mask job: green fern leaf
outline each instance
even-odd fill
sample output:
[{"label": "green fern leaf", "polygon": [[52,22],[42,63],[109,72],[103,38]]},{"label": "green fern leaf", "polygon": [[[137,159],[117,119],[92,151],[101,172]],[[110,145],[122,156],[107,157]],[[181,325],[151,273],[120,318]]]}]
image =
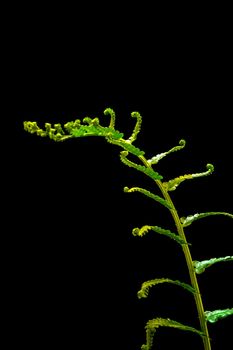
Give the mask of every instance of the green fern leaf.
[{"label": "green fern leaf", "polygon": [[199,274],[203,273],[205,270],[207,268],[218,262],[231,261],[233,260],[233,256],[225,256],[227,257],[214,258],[208,259],[210,260],[197,261],[193,261],[193,265],[196,273]]},{"label": "green fern leaf", "polygon": [[142,345],[141,349],[144,350],[151,350],[153,345],[154,335],[159,327],[170,327],[186,331],[190,331],[195,333],[203,337],[206,335],[204,333],[194,328],[180,323],[176,321],[169,319],[158,318],[150,320],[149,320],[146,325],[146,344]]},{"label": "green fern leaf", "polygon": [[179,142],[179,146],[176,146],[171,149],[168,151],[157,155],[148,160],[149,165],[156,164],[163,158],[169,154],[176,151],[180,150],[184,148],[186,144],[186,141],[182,139]]},{"label": "green fern leaf", "polygon": [[152,193],[149,191],[142,188],[137,187],[133,187],[129,189],[128,187],[124,187],[124,192],[130,193],[133,192],[137,191],[153,199],[158,202],[164,206],[169,209],[173,209],[173,208],[169,202],[161,197]]},{"label": "green fern leaf", "polygon": [[231,315],[233,315],[233,308],[229,308],[224,310],[206,311],[205,314],[206,320],[211,323],[214,323],[221,319],[225,318]]},{"label": "green fern leaf", "polygon": [[180,286],[185,289],[192,293],[195,293],[195,289],[190,285],[179,281],[180,280],[174,280],[166,278],[161,278],[159,279],[155,279],[147,281],[142,284],[141,288],[138,292],[137,295],[139,299],[143,298],[147,298],[147,297],[149,293],[149,289],[153,286],[163,283],[169,283],[174,284]]},{"label": "green fern leaf", "polygon": [[135,169],[144,173],[148,176],[154,180],[161,180],[162,178],[162,176],[156,172],[151,168],[148,168],[142,165],[139,165],[127,159],[128,152],[127,151],[124,151],[120,152],[120,158],[123,163],[128,166],[131,167],[135,168]]},{"label": "green fern leaf", "polygon": [[208,216],[217,215],[223,215],[227,216],[231,218],[233,218],[233,215],[229,213],[223,212],[207,212],[203,213],[199,213],[192,215],[190,215],[186,217],[182,217],[180,220],[184,228],[192,224],[192,222],[193,222],[199,219],[204,218]]},{"label": "green fern leaf", "polygon": [[123,148],[126,151],[135,155],[136,156],[141,156],[145,154],[146,153],[133,145],[129,143],[123,139],[116,140],[111,137],[113,136],[107,136],[106,139],[108,142],[119,146]]},{"label": "green fern leaf", "polygon": [[135,236],[143,237],[148,231],[152,230],[157,233],[164,235],[176,241],[180,244],[182,245],[185,244],[189,244],[179,236],[169,230],[164,229],[158,226],[152,226],[146,225],[139,228],[135,228],[132,230],[132,234]]},{"label": "green fern leaf", "polygon": [[214,166],[211,164],[207,164],[207,171],[202,173],[190,174],[184,175],[168,181],[163,183],[164,188],[168,191],[174,191],[180,183],[188,179],[191,179],[199,177],[207,176],[211,174],[214,170]]}]

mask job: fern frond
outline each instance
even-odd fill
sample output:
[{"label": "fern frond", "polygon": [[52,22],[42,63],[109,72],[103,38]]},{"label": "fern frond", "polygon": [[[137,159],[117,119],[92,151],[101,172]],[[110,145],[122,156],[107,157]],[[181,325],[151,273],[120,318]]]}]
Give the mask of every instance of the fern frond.
[{"label": "fern frond", "polygon": [[181,217],[180,220],[184,228],[190,225],[195,221],[199,219],[214,215],[224,215],[229,217],[233,219],[233,215],[229,213],[223,212],[207,212],[203,213],[199,213],[192,215],[186,216],[188,217]]},{"label": "fern frond", "polygon": [[169,154],[176,151],[180,150],[184,148],[186,144],[186,141],[183,139],[182,139],[179,141],[179,145],[174,147],[168,151],[157,155],[148,160],[149,165],[156,164],[163,158]]},{"label": "fern frond", "polygon": [[114,129],[115,127],[115,114],[114,110],[110,108],[106,108],[104,111],[104,115],[108,115],[109,114],[111,118],[110,121],[109,127]]},{"label": "fern frond", "polygon": [[169,209],[173,209],[173,208],[169,202],[161,197],[152,193],[149,191],[139,187],[131,187],[133,188],[124,187],[124,192],[129,193],[134,192],[136,191],[141,193],[147,196],[148,197],[153,199],[158,202],[164,206]]},{"label": "fern frond", "polygon": [[211,266],[216,263],[226,261],[231,261],[233,260],[233,256],[225,256],[227,257],[214,258],[208,259],[210,260],[197,261],[193,261],[193,265],[196,273],[199,274],[203,273],[205,270],[207,268]]},{"label": "fern frond", "polygon": [[128,166],[131,167],[135,168],[135,169],[144,173],[148,176],[154,180],[161,180],[162,178],[163,177],[152,169],[153,168],[148,168],[142,165],[139,165],[133,162],[128,159],[127,158],[128,153],[127,151],[124,151],[120,152],[120,158],[123,163]]},{"label": "fern frond", "polygon": [[217,322],[219,320],[227,317],[233,315],[233,308],[230,308],[222,310],[209,311],[205,311],[205,317],[208,322],[213,323]]},{"label": "fern frond", "polygon": [[106,140],[110,143],[117,145],[121,147],[126,151],[133,154],[133,155],[137,156],[141,156],[145,154],[146,153],[133,145],[129,143],[125,140],[121,138],[116,140],[117,139],[113,139],[111,135],[110,135],[106,137]]},{"label": "fern frond", "polygon": [[153,226],[145,225],[140,228],[135,228],[132,230],[132,234],[135,236],[143,237],[148,231],[152,230],[157,233],[167,236],[172,239],[176,241],[180,244],[182,245],[185,244],[189,244],[179,236],[169,230],[164,229],[158,226]]},{"label": "fern frond", "polygon": [[184,175],[168,181],[163,183],[164,188],[168,191],[174,191],[180,183],[188,179],[191,179],[200,177],[207,176],[213,173],[214,169],[214,166],[211,164],[207,164],[206,167],[207,167],[207,171],[201,173],[191,174]]},{"label": "fern frond", "polygon": [[157,318],[148,321],[145,328],[146,328],[146,344],[142,345],[141,349],[144,350],[151,350],[153,345],[154,335],[156,331],[159,327],[170,327],[186,331],[190,331],[195,333],[204,338],[205,334],[199,330],[198,330],[194,328],[180,323],[176,321],[172,320],[168,318],[167,319],[161,318]]},{"label": "fern frond", "polygon": [[138,291],[137,295],[139,299],[143,298],[147,298],[149,293],[149,289],[153,286],[163,283],[169,283],[174,284],[180,286],[185,289],[192,293],[195,293],[195,289],[190,285],[179,281],[180,280],[174,280],[166,278],[159,278],[161,279],[157,279],[149,280],[143,283],[140,290]]},{"label": "fern frond", "polygon": [[130,143],[134,142],[137,138],[137,136],[141,129],[142,119],[142,118],[139,112],[132,112],[131,115],[132,118],[136,118],[137,119],[136,124],[131,136],[129,137],[127,141]]}]

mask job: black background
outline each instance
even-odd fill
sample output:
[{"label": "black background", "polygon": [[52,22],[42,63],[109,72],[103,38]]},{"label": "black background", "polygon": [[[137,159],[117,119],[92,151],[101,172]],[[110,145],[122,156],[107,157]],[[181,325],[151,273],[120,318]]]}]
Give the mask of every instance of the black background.
[{"label": "black background", "polygon": [[[143,281],[161,276],[190,282],[181,249],[175,242],[151,233],[141,239],[131,235],[132,228],[148,224],[173,229],[173,223],[166,209],[139,194],[124,194],[123,186],[141,186],[159,193],[150,180],[123,165],[119,159],[119,149],[99,138],[76,139],[58,143],[28,134],[23,130],[23,120],[36,120],[42,127],[45,122],[61,123],[87,116],[100,118],[102,125],[108,125],[108,118],[103,115],[104,108],[111,107],[116,111],[116,128],[129,137],[135,124],[129,113],[136,110],[143,116],[142,129],[136,144],[150,157],[174,147],[182,137],[187,141],[186,149],[167,157],[158,164],[158,170],[167,179],[184,174],[204,171],[206,163],[214,163],[215,171],[212,176],[184,182],[172,195],[180,216],[206,211],[232,211],[231,191],[232,167],[232,103],[231,90],[232,72],[227,23],[224,28],[214,16],[190,18],[167,17],[167,11],[163,13],[163,20],[151,19],[142,24],[142,14],[111,16],[113,9],[109,9],[107,18],[92,17],[80,11],[78,19],[65,20],[65,15],[30,15],[26,22],[22,20],[9,41],[9,73],[5,88],[8,103],[7,124],[14,121],[6,142],[8,188],[6,204],[7,220],[4,264],[7,277],[7,311],[6,326],[10,329],[9,344],[15,343],[29,349],[44,346],[59,346],[65,349],[81,347],[111,349],[138,349],[145,340],[144,328],[148,319],[159,317],[171,318],[198,328],[198,321],[192,296],[175,286],[163,285],[155,288],[145,300],[137,300],[137,291]],[[232,225],[228,218],[214,217],[198,221],[186,230],[194,261],[214,257],[232,255],[231,233]],[[214,266],[198,277],[206,310],[223,309],[232,306],[231,262]],[[203,349],[199,336],[161,328],[156,336],[160,349],[169,349],[171,343],[181,349]],[[229,342],[232,319],[228,318],[209,327],[213,350],[225,349],[223,342]]]}]

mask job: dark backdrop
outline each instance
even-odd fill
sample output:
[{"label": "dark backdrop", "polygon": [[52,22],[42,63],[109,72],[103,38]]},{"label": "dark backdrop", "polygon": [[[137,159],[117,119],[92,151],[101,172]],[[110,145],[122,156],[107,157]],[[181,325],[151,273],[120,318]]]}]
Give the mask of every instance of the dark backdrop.
[{"label": "dark backdrop", "polygon": [[[28,29],[20,35],[15,32],[11,67],[6,89],[9,98],[7,121],[14,121],[6,145],[9,152],[7,179],[10,183],[6,205],[8,217],[6,228],[5,265],[8,280],[6,305],[8,309],[7,324],[10,330],[9,343],[23,344],[26,350],[41,346],[60,346],[65,349],[79,348],[84,341],[84,348],[123,349],[138,349],[145,340],[144,328],[148,319],[159,317],[169,318],[199,327],[193,299],[188,293],[174,286],[164,285],[155,288],[146,300],[137,300],[137,291],[143,281],[159,277],[168,277],[189,282],[185,263],[179,246],[165,237],[150,233],[141,240],[130,233],[134,227],[146,224],[172,228],[173,224],[166,210],[141,194],[123,194],[123,186],[141,186],[159,193],[151,181],[119,161],[119,149],[99,138],[80,139],[57,143],[28,134],[23,129],[23,120],[36,120],[42,127],[45,122],[60,123],[87,116],[98,117],[105,126],[108,122],[102,111],[108,106],[116,111],[116,128],[129,136],[135,124],[129,113],[136,110],[143,116],[142,130],[136,143],[149,157],[173,147],[183,137],[188,143],[184,150],[170,155],[159,163],[158,170],[167,179],[184,174],[204,171],[206,163],[214,163],[216,170],[212,176],[185,182],[171,195],[181,216],[206,211],[232,211],[231,193],[232,165],[232,102],[230,82],[232,77],[231,60],[226,36],[218,34],[218,29],[209,32],[208,25],[198,32],[194,21],[188,32],[183,27],[152,27],[142,33],[130,16],[129,32],[125,32],[117,21],[117,29],[108,36],[109,23],[99,35],[93,29],[90,36],[82,26],[75,29],[76,41],[68,35],[63,38],[59,31],[52,36],[34,28],[31,40]],[[214,217],[199,221],[186,230],[194,261],[214,257],[232,255],[231,233],[233,225],[228,218]],[[206,310],[232,307],[232,285],[229,278],[232,274],[232,263],[214,265],[198,278]],[[201,340],[195,335],[161,328],[156,336],[160,349],[168,349],[171,343],[182,349],[202,349]],[[209,326],[214,350],[223,349],[223,341],[230,341],[231,318]]]}]

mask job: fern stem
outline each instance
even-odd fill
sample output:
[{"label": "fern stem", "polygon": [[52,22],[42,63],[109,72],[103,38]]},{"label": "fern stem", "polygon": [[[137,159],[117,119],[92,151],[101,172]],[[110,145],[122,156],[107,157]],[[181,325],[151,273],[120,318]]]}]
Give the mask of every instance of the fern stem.
[{"label": "fern stem", "polygon": [[[196,275],[193,265],[193,261],[188,243],[182,246],[189,273],[191,284],[195,291],[194,296],[198,315],[200,324],[201,330],[205,335],[202,339],[203,339],[204,350],[211,350],[210,339],[206,320],[204,310],[202,299]],[[185,242],[187,242],[183,227],[182,225],[177,211],[169,194],[165,188],[160,180],[154,180],[158,186],[163,195],[165,200],[171,205],[172,209],[169,209],[173,218],[175,224],[179,235]],[[139,156],[139,158],[147,168],[152,168],[144,156]]]}]

